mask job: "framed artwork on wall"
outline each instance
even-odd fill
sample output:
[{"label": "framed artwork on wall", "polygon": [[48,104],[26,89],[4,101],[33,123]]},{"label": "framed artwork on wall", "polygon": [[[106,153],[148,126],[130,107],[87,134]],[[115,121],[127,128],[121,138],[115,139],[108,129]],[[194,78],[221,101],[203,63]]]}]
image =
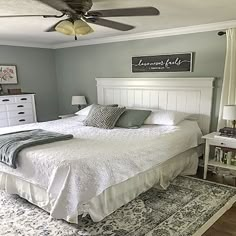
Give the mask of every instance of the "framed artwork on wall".
[{"label": "framed artwork on wall", "polygon": [[146,56],[132,57],[132,71],[133,73],[144,72],[192,72],[193,65],[192,64],[193,52],[188,52],[190,53],[183,53],[165,54],[153,56]]},{"label": "framed artwork on wall", "polygon": [[0,84],[16,84],[18,83],[17,78],[17,73],[16,66],[14,65],[1,65],[0,63]]}]

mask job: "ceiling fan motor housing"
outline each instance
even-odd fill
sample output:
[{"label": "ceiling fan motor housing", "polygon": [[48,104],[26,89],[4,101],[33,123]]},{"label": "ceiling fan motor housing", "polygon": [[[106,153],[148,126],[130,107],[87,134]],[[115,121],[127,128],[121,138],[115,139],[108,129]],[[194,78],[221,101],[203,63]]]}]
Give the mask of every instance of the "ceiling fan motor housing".
[{"label": "ceiling fan motor housing", "polygon": [[[73,2],[73,10],[77,12],[77,13],[81,12],[85,14],[87,12],[91,9],[93,5],[92,0],[81,0],[77,2]],[[69,1],[66,2],[69,3],[70,3],[71,0]]]}]

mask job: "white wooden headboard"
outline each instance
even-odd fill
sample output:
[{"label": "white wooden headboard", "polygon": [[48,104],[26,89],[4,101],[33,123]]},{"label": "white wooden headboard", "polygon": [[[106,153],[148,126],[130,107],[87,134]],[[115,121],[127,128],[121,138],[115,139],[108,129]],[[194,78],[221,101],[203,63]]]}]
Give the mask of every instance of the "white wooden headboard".
[{"label": "white wooden headboard", "polygon": [[129,107],[136,107],[153,108],[178,111],[186,112],[192,114],[198,118],[198,122],[201,129],[204,134],[209,132],[211,116],[213,85],[214,78],[133,78],[97,78],[97,88],[98,104],[117,104]]}]

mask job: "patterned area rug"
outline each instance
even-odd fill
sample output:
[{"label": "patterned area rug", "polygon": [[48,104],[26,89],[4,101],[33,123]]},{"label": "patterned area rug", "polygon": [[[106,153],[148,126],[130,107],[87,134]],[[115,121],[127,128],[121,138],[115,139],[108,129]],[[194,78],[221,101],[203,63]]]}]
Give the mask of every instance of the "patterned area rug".
[{"label": "patterned area rug", "polygon": [[14,195],[9,195],[0,190],[0,235],[12,236],[16,235],[31,236],[82,236],[86,235],[113,236],[191,236],[197,231],[211,218],[228,203],[233,203],[236,195],[236,189],[226,186],[186,177],[178,177],[172,183],[167,191],[161,191],[154,187],[131,202],[121,208],[101,222],[97,223],[93,223],[89,217],[81,218],[79,225],[69,224],[64,221],[50,219],[49,215],[44,211],[22,199]]}]

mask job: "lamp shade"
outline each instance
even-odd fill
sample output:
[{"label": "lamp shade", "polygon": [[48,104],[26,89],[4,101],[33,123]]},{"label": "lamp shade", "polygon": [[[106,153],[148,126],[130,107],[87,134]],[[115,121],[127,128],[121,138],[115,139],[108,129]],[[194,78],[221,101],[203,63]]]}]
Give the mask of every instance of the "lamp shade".
[{"label": "lamp shade", "polygon": [[76,20],[74,23],[74,30],[76,34],[81,35],[86,35],[90,33],[95,32],[93,30],[85,21],[81,20]]},{"label": "lamp shade", "polygon": [[74,26],[72,22],[68,20],[63,20],[65,21],[61,21],[55,28],[56,31],[66,35],[75,35],[75,33]]},{"label": "lamp shade", "polygon": [[225,105],[223,109],[223,119],[226,120],[236,120],[236,105]]},{"label": "lamp shade", "polygon": [[59,23],[55,28],[56,31],[66,35],[77,35],[75,34],[82,35],[86,35],[90,33],[94,32],[92,28],[89,25],[89,24],[84,21],[80,19],[79,19],[75,21],[69,20],[64,20]]},{"label": "lamp shade", "polygon": [[85,97],[86,96],[72,96],[72,105],[86,105],[87,103]]}]

